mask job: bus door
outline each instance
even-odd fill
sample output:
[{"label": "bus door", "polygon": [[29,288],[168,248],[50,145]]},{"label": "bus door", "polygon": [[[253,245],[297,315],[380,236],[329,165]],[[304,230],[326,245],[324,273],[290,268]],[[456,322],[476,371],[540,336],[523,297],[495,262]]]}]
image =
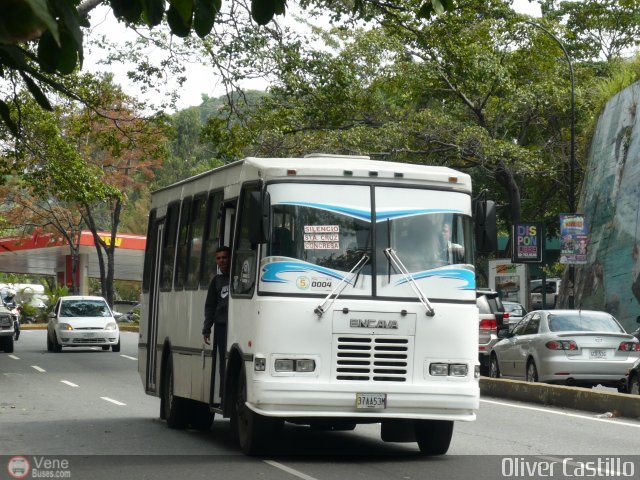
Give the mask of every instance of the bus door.
[{"label": "bus door", "polygon": [[149,301],[147,317],[148,321],[146,384],[146,392],[157,392],[156,377],[157,351],[158,317],[158,311],[162,258],[162,251],[164,227],[164,218],[154,221],[151,226],[150,231],[152,235],[151,242],[151,246],[153,254],[152,258],[149,291]]},{"label": "bus door", "polygon": [[[210,375],[210,386],[209,404],[211,408],[220,408],[222,405],[222,389],[218,366],[221,362],[225,362],[226,368],[226,352],[217,352],[216,347],[216,337],[219,333],[214,326],[212,330],[212,361]],[[220,212],[220,225],[218,234],[220,239],[220,246],[227,246],[231,247],[233,241],[236,204],[236,200],[231,200],[224,203]]]}]

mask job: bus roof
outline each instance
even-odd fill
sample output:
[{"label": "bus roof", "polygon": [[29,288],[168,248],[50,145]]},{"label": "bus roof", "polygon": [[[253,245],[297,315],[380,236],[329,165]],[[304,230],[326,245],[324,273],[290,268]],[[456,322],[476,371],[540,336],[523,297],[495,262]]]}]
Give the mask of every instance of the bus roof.
[{"label": "bus roof", "polygon": [[265,180],[272,180],[280,178],[347,178],[383,181],[387,179],[402,183],[413,183],[417,182],[450,188],[467,192],[471,192],[471,180],[469,175],[446,167],[373,160],[366,156],[359,156],[339,155],[316,153],[300,158],[266,158],[250,157],[197,175],[160,189],[152,193],[156,194],[162,191],[199,180],[222,171],[237,168],[243,169],[241,181],[261,178]]}]

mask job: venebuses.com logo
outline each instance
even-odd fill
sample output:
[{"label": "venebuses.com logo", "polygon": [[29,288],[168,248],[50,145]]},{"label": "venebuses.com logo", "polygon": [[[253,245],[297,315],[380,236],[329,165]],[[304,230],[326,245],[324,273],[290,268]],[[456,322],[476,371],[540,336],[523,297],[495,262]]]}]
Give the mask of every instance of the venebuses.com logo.
[{"label": "venebuses.com logo", "polygon": [[31,466],[27,458],[20,456],[14,456],[9,459],[7,466],[7,470],[9,474],[12,478],[21,479],[27,477],[31,470]]},{"label": "venebuses.com logo", "polygon": [[32,478],[51,478],[62,479],[71,478],[70,463],[68,459],[55,458],[55,459],[39,456],[33,456],[30,460],[24,456],[12,456],[7,463],[7,470],[11,478],[17,479]]}]

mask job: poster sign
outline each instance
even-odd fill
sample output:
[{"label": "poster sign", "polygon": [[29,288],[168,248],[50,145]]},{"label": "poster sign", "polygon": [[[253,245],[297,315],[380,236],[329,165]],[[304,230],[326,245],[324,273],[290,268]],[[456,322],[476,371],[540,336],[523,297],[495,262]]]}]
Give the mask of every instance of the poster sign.
[{"label": "poster sign", "polygon": [[522,222],[518,222],[513,225],[512,230],[513,247],[512,250],[512,263],[542,263],[543,235],[542,223]]},{"label": "poster sign", "polygon": [[587,259],[588,234],[586,221],[583,214],[560,214],[560,230],[561,244],[560,263],[565,264],[587,264]]}]

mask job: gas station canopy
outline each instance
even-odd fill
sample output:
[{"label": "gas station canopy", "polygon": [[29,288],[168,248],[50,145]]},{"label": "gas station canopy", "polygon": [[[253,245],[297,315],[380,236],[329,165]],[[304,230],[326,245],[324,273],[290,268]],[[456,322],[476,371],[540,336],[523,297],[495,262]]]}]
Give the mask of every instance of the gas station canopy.
[{"label": "gas station canopy", "polygon": [[[56,276],[59,284],[71,286],[71,252],[68,242],[60,235],[35,233],[31,236],[0,238],[0,271],[6,273],[29,274]],[[125,234],[117,234],[115,241],[115,266],[114,279],[120,280],[142,281],[143,262],[146,239],[145,235]],[[93,236],[89,230],[83,230],[80,235],[79,250],[79,266],[77,278],[80,291],[84,292],[87,282],[87,278],[100,278],[99,264]],[[112,238],[109,232],[99,232],[99,236],[108,244]],[[104,259],[106,268],[106,255]]]}]

